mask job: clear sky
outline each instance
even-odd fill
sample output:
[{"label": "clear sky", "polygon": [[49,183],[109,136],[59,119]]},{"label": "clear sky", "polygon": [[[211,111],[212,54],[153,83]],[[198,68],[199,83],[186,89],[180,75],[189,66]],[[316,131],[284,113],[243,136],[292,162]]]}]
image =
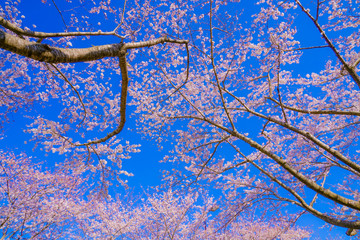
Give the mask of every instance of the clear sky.
[{"label": "clear sky", "polygon": [[[164,149],[160,151],[156,143],[149,141],[140,134],[130,129],[135,129],[135,119],[131,115],[132,108],[128,107],[127,120],[124,131],[120,134],[132,143],[137,143],[141,144],[141,152],[132,154],[131,159],[123,161],[123,168],[128,171],[134,174],[134,177],[127,178],[129,187],[135,189],[134,193],[141,192],[149,186],[155,186],[161,184],[161,169],[170,168],[166,165],[159,162],[169,149],[166,144]],[[37,149],[33,150],[34,146],[33,142],[29,142],[30,135],[22,132],[30,122],[25,116],[35,114],[51,111],[55,112],[58,110],[52,107],[50,111],[48,108],[42,109],[39,105],[35,104],[36,111],[25,111],[21,109],[16,113],[10,115],[10,122],[4,128],[6,138],[0,141],[1,148],[16,152],[26,152],[29,156],[33,156],[45,161],[51,168],[57,160],[58,156],[53,154],[47,154]],[[31,27],[33,24],[37,26],[36,30],[40,31],[49,32],[63,31],[64,27],[61,17],[55,7],[46,8],[46,11],[40,0],[24,0],[20,8],[23,13],[25,26]],[[334,239],[333,236],[339,234],[345,239],[351,239],[344,236],[345,229],[336,227],[329,232],[328,229],[317,229],[317,227],[323,225],[322,221],[309,215],[305,215],[299,219],[299,225],[309,226],[313,226],[314,234],[314,240],[317,235],[321,239]],[[305,53],[303,57],[307,60],[307,65],[302,66],[304,69],[315,68],[319,65],[318,60]],[[307,33],[316,29],[308,28],[308,32],[299,32],[306,46]],[[107,22],[101,25],[101,29],[106,30],[110,30],[114,28],[115,24],[111,26]],[[59,8],[62,9],[64,1],[56,1]],[[307,21],[305,19],[298,19],[298,21]],[[48,1],[48,4],[52,5],[52,1]],[[318,53],[321,54],[323,50],[320,49]],[[125,190],[120,187],[119,192]],[[99,45],[102,40],[97,40]],[[99,18],[99,23],[103,20]],[[309,41],[309,45],[314,43]]]}]

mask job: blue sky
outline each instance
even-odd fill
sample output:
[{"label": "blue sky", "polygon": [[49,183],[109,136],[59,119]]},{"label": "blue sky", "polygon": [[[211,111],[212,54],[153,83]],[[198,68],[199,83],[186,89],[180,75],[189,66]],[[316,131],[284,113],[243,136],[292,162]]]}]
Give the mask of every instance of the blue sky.
[{"label": "blue sky", "polygon": [[[146,140],[142,135],[131,129],[135,129],[135,119],[131,117],[131,107],[128,107],[127,120],[124,131],[120,134],[132,143],[137,143],[141,144],[141,152],[132,154],[131,159],[123,161],[123,168],[136,176],[128,178],[128,184],[130,188],[135,188],[134,193],[141,192],[149,186],[155,186],[161,184],[161,169],[167,168],[166,165],[159,162],[169,149],[166,144],[164,149],[160,151],[156,143]],[[47,155],[36,148],[33,152],[34,144],[28,141],[31,135],[22,132],[30,122],[24,115],[30,115],[33,113],[20,110],[16,113],[10,115],[10,120],[9,124],[5,125],[5,133],[6,137],[1,141],[2,149],[13,151],[17,153],[21,152],[25,152],[30,156],[34,156],[48,163],[50,168],[57,160],[58,156],[52,154]],[[58,12],[54,6],[45,8],[41,1],[30,1],[24,0],[20,8],[25,17],[24,21],[25,25],[31,27],[33,24],[37,26],[36,30],[47,32],[54,32],[63,30],[64,25]],[[310,226],[314,226],[312,229],[317,232],[314,237],[317,235],[320,239],[333,239],[333,235],[340,234],[345,239],[351,239],[344,235],[345,229],[336,227],[330,232],[326,229],[320,230],[316,227],[323,225],[323,221],[309,215],[305,215],[299,219],[299,225]],[[309,72],[309,68],[316,70],[321,65],[320,61],[312,56],[313,52],[309,54],[305,52],[303,56],[306,60],[307,64],[301,67]],[[308,32],[298,32],[304,42],[303,46],[314,44],[314,40],[307,37],[316,31],[314,27],[309,27]],[[112,30],[116,25],[110,26],[108,22],[101,25],[101,29],[106,30]],[[101,40],[96,40],[96,44],[107,43],[110,38],[98,38]],[[40,106],[35,104],[34,107],[40,112],[49,110],[41,109]],[[56,1],[59,8],[62,9],[64,1]],[[298,21],[309,21],[305,18],[299,17]],[[317,50],[319,55],[325,53],[325,50]],[[319,45],[324,43],[319,36]],[[125,191],[121,186],[118,192]],[[325,54],[323,61],[329,57]],[[47,3],[52,5],[51,0]]]}]

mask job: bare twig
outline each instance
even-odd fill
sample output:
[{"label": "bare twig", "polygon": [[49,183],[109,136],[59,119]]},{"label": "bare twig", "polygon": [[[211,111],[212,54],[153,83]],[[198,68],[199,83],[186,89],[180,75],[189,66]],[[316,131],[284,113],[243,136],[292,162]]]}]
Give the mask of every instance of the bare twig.
[{"label": "bare twig", "polygon": [[125,0],[124,3],[122,15],[121,20],[117,27],[115,28],[113,32],[115,32],[119,29],[122,24],[124,19],[125,11],[127,0]]},{"label": "bare twig", "polygon": [[302,47],[294,49],[284,50],[284,52],[297,51],[303,50],[316,49],[323,48],[327,48],[330,46],[326,45],[321,45],[323,46],[318,46],[306,47]]},{"label": "bare twig", "polygon": [[347,111],[329,110],[309,110],[301,109],[293,107],[288,106],[281,103],[270,97],[269,99],[279,105],[281,104],[284,108],[290,110],[295,111],[301,113],[310,114],[314,114],[318,115],[322,114],[335,115],[347,115],[360,116],[360,112],[352,111]]},{"label": "bare twig", "polygon": [[[82,120],[79,124],[80,126],[83,123],[87,115],[85,106],[79,92],[77,90],[68,79],[61,71],[57,66],[51,63],[50,64],[51,66],[56,69],[56,71],[60,74],[64,81],[68,83],[72,89],[76,94],[81,104],[84,111],[84,116]],[[50,72],[51,70],[49,68],[47,64],[46,63],[46,67],[47,67]]]},{"label": "bare twig", "polygon": [[81,36],[96,36],[111,35],[116,36],[122,39],[126,38],[124,37],[119,35],[114,31],[116,30],[109,32],[104,32],[100,30],[96,32],[67,32],[51,33],[39,32],[35,31],[25,30],[13,24],[6,20],[2,17],[0,17],[0,25],[9,30],[19,35],[33,37],[43,39],[45,38],[58,37]]},{"label": "bare twig", "polygon": [[316,18],[316,21],[318,21],[319,15],[320,4],[320,0],[317,0],[316,16],[315,20]]},{"label": "bare twig", "polygon": [[64,25],[65,25],[66,29],[68,29],[68,27],[65,21],[61,11],[60,10],[54,0],[52,0],[53,3],[55,7],[59,13],[60,15]]}]

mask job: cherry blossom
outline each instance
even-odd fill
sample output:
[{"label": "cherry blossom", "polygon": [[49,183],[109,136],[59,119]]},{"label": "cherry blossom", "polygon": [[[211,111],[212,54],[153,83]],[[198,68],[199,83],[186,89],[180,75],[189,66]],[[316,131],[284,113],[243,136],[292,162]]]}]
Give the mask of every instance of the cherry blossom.
[{"label": "cherry blossom", "polygon": [[[3,188],[8,195],[25,201],[24,208],[32,204],[28,196],[39,189],[42,180],[49,189],[59,186],[62,190],[46,193],[39,203],[59,210],[59,215],[48,216],[38,204],[28,212],[36,218],[28,218],[26,211],[7,224],[15,236],[22,236],[21,228],[33,224],[24,235],[45,234],[34,226],[46,226],[52,216],[57,227],[71,219],[82,232],[79,238],[123,238],[216,239],[300,239],[309,236],[309,231],[296,227],[296,222],[306,212],[330,225],[344,228],[343,232],[353,236],[359,228],[359,151],[360,81],[359,72],[360,54],[359,1],[344,0],[312,1],[293,0],[282,2],[272,0],[246,1],[192,1],[136,0],[119,2],[105,1],[65,1],[59,9],[56,1],[42,1],[47,7],[56,9],[62,22],[62,31],[42,31],[47,25],[34,27],[30,17],[21,13],[21,1],[8,0],[0,4],[0,65],[2,73],[0,77],[0,126],[6,128],[10,114],[22,114],[18,110],[36,110],[36,106],[55,109],[55,116],[46,112],[30,112],[31,123],[25,129],[33,142],[49,153],[63,156],[63,161],[57,163],[57,172],[49,173],[38,170],[25,158],[2,153],[5,187],[9,170],[27,175],[23,184],[14,178],[11,188]],[[130,142],[124,132],[129,118],[138,120],[135,130],[146,139],[156,142],[162,147],[171,142],[172,149],[166,148],[164,179],[163,190],[126,204],[119,196],[110,196],[108,190],[116,180],[126,186],[126,177],[133,174],[123,167],[123,161],[142,149],[139,143]],[[98,197],[90,197],[84,186],[92,186]],[[76,198],[68,199],[67,191],[75,191]],[[11,210],[11,199],[1,205]],[[69,202],[69,211],[62,210],[68,205],[61,205],[62,200]],[[66,234],[77,234],[69,227]],[[9,236],[6,229],[2,236]]]}]

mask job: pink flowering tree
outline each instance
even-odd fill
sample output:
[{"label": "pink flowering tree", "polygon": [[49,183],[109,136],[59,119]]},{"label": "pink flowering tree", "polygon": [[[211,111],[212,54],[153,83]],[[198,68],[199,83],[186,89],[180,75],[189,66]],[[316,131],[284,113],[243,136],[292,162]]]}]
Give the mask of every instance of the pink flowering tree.
[{"label": "pink flowering tree", "polygon": [[65,171],[53,173],[40,169],[36,163],[24,156],[16,156],[10,153],[0,152],[0,233],[1,239],[55,239],[67,234],[70,229],[66,227],[71,225],[76,218],[75,217],[84,211],[88,204],[83,201],[83,196],[85,189],[83,184],[85,180],[78,174],[71,174]]},{"label": "pink flowering tree", "polygon": [[230,223],[226,230],[211,214],[217,210],[213,199],[202,193],[202,201],[199,201],[199,194],[184,194],[180,197],[170,190],[161,194],[156,193],[138,201],[130,200],[133,196],[113,199],[109,196],[107,199],[99,198],[92,194],[85,194],[91,188],[87,184],[83,174],[76,174],[64,171],[55,173],[41,169],[38,164],[25,156],[18,156],[8,153],[0,152],[0,233],[1,239],[55,239],[59,238],[74,239],[116,239],[120,238],[133,239],[218,239],[222,237],[238,237],[264,239],[279,237],[283,239],[301,239],[309,236],[309,232],[292,226],[292,222],[285,221],[277,221],[272,224],[258,220],[254,223],[244,219]]},{"label": "pink flowering tree", "polygon": [[90,239],[115,239],[119,238],[132,239],[272,239],[276,238],[287,239],[303,239],[309,237],[309,232],[305,230],[293,226],[294,222],[285,219],[273,221],[263,221],[259,218],[250,219],[242,218],[237,221],[233,221],[224,227],[220,218],[216,217],[216,205],[213,199],[203,192],[200,198],[199,193],[191,194],[183,194],[180,196],[169,190],[160,194],[156,193],[143,198],[140,202],[124,201],[122,199],[108,200],[109,201],[94,204],[95,214],[90,218],[83,219],[83,234]]},{"label": "pink flowering tree", "polygon": [[[121,175],[132,175],[122,168],[122,161],[140,149],[139,145],[130,143],[122,133],[129,113],[125,110],[132,106],[131,116],[138,120],[137,130],[144,136],[161,144],[166,141],[171,142],[173,147],[163,161],[176,165],[173,170],[163,172],[168,187],[188,190],[189,195],[184,198],[168,193],[148,197],[148,202],[139,213],[147,215],[137,222],[132,216],[134,210],[126,210],[129,221],[123,226],[117,220],[108,228],[114,236],[123,230],[139,236],[145,231],[175,239],[189,236],[193,233],[203,237],[238,236],[258,237],[252,235],[260,229],[263,238],[288,234],[277,230],[292,225],[303,213],[309,213],[329,224],[347,228],[347,235],[354,235],[360,227],[359,162],[360,78],[358,74],[360,59],[359,2],[350,0],[308,1],[202,1],[124,1],[124,5],[119,6],[108,1],[67,1],[60,10],[55,1],[43,1],[47,6],[56,8],[65,28],[61,31],[41,31],[24,24],[24,18],[31,22],[31,16],[22,15],[20,1],[8,0],[0,5],[0,34],[1,62],[0,90],[1,122],[5,127],[8,114],[35,104],[48,105],[57,104],[59,111],[58,116],[36,115],[27,130],[35,141],[47,151],[65,155],[65,160],[58,165],[69,174],[92,173],[100,179],[103,195],[107,196],[107,187],[115,178],[125,184]],[[121,207],[109,207],[104,199],[104,206],[97,202],[100,213],[89,218],[84,226],[96,230],[96,224],[110,224],[111,218],[122,212]],[[221,196],[215,203],[219,208],[214,221],[206,217],[208,198],[196,205],[196,192],[205,187]],[[256,212],[263,221],[251,225],[245,217]],[[299,230],[299,238],[308,234]],[[190,204],[194,212],[185,210]],[[173,205],[184,211],[170,209]],[[167,216],[166,211],[177,213]],[[295,212],[287,215],[287,209]]]}]

